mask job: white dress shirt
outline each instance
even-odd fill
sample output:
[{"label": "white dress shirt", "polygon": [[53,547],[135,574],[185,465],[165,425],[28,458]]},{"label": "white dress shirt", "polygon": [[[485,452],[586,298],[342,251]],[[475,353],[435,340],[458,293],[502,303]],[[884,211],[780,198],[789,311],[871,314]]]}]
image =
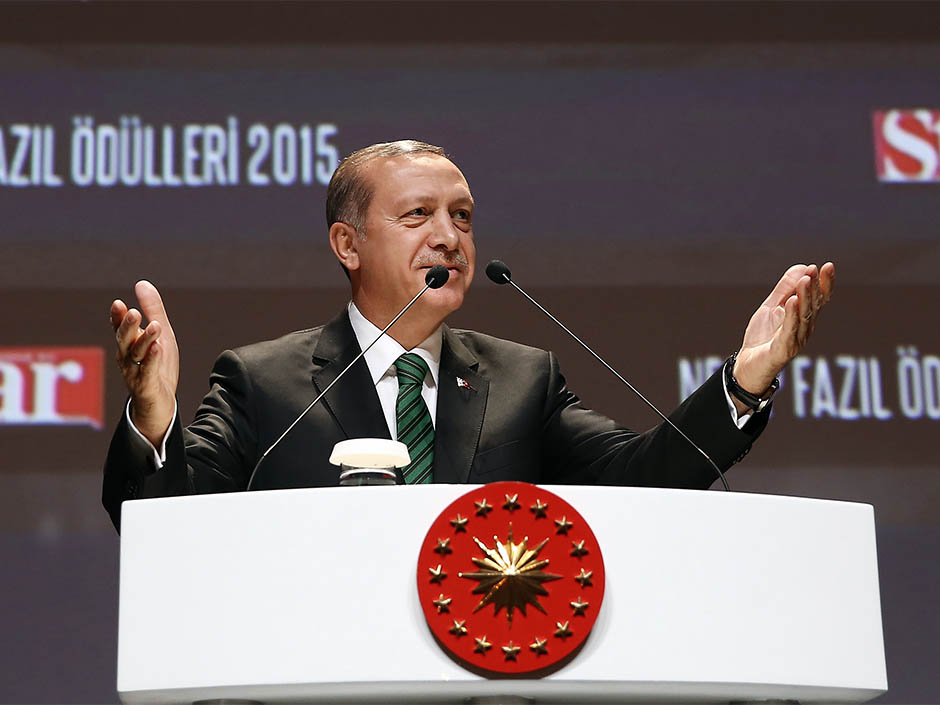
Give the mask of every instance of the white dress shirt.
[{"label": "white dress shirt", "polygon": [[[395,340],[388,335],[382,336],[364,356],[384,414],[392,439],[397,440],[396,408],[398,389],[397,371],[394,363],[403,353],[410,352],[417,354],[427,363],[429,370],[422,386],[422,396],[427,406],[432,422],[436,426],[436,414],[443,330],[439,326],[432,334],[411,351],[407,351]],[[363,316],[354,303],[350,302],[348,306],[349,318],[360,348],[364,349],[380,334],[380,329]]]}]

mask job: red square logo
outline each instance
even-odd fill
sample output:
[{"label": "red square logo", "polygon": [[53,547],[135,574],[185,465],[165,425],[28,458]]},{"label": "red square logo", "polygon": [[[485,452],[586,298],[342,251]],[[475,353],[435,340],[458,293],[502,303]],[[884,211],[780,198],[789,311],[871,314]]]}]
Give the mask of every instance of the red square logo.
[{"label": "red square logo", "polygon": [[102,428],[104,392],[103,375],[104,349],[96,347],[26,347],[20,348],[0,348],[0,425],[86,425],[98,429]]},{"label": "red square logo", "polygon": [[897,183],[940,182],[940,109],[893,109],[884,111],[874,111],[873,118],[876,170],[879,181]]}]

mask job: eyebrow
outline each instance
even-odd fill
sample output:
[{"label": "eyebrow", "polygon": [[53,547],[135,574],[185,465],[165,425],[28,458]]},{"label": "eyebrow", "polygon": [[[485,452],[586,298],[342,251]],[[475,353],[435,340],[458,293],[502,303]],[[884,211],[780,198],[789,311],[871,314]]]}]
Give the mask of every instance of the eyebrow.
[{"label": "eyebrow", "polygon": [[[401,208],[416,202],[426,203],[435,199],[428,194],[409,194],[399,199],[396,203],[396,208]],[[461,196],[449,203],[452,205],[460,205],[464,204],[474,206],[475,203],[471,195]]]}]

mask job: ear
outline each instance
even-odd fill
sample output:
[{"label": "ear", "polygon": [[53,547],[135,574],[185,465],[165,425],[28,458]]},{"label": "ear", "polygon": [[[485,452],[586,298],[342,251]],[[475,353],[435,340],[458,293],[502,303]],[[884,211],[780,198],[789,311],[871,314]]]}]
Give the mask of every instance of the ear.
[{"label": "ear", "polygon": [[336,222],[330,228],[329,235],[331,248],[339,261],[347,270],[353,271],[358,269],[360,265],[358,250],[359,239],[356,231],[351,225],[341,222]]}]

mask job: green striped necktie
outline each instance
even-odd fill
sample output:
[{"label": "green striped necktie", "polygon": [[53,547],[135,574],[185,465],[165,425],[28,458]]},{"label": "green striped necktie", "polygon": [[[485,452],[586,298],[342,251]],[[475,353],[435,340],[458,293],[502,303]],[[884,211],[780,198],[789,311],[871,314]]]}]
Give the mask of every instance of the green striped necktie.
[{"label": "green striped necktie", "polygon": [[403,470],[404,479],[407,484],[431,483],[434,452],[434,427],[426,404],[421,394],[423,381],[429,370],[427,363],[416,353],[404,353],[395,362],[399,385],[396,407],[396,420],[398,440],[407,446],[411,461]]}]

